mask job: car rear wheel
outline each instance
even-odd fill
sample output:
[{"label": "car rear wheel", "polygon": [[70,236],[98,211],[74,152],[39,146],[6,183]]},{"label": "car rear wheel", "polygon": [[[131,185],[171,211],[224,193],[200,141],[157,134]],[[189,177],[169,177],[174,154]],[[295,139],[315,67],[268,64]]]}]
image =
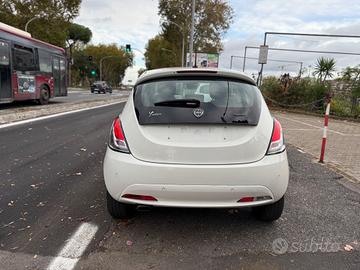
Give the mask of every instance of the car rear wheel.
[{"label": "car rear wheel", "polygon": [[284,197],[281,198],[281,199],[276,202],[272,204],[262,206],[254,207],[253,210],[256,217],[260,220],[269,222],[277,220],[282,214],[284,206]]},{"label": "car rear wheel", "polygon": [[118,219],[126,219],[130,218],[134,216],[136,211],[136,205],[132,204],[128,204],[119,202],[117,200],[113,199],[111,195],[107,192],[107,207],[108,211],[113,218]]}]

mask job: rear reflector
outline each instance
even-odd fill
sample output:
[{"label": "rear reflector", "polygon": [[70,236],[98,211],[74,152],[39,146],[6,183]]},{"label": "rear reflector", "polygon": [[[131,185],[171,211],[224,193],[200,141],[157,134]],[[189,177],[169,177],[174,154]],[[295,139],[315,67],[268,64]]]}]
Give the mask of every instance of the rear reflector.
[{"label": "rear reflector", "polygon": [[157,199],[155,197],[147,195],[143,195],[131,194],[124,194],[122,197],[124,198],[137,200],[150,201],[157,201]]},{"label": "rear reflector", "polygon": [[241,203],[247,202],[262,201],[269,200],[273,199],[269,196],[258,196],[256,197],[244,197],[237,201],[238,202],[243,202]]},{"label": "rear reflector", "polygon": [[244,197],[239,200],[237,201],[240,202],[250,202],[254,201],[254,197]]}]

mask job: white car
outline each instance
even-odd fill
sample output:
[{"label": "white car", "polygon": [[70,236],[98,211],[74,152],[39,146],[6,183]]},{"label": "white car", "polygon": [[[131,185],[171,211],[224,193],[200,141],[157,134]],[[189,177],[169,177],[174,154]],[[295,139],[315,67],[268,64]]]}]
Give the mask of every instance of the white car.
[{"label": "white car", "polygon": [[[144,72],[138,80],[121,114],[113,122],[104,163],[104,177],[107,190],[107,206],[110,213],[114,218],[127,218],[133,215],[138,205],[170,207],[227,208],[252,207],[256,216],[263,221],[273,221],[281,216],[284,204],[284,195],[287,189],[289,177],[288,162],[280,123],[272,117],[264,100],[253,79],[241,73],[229,70],[213,69],[169,68]],[[206,85],[209,90],[210,99],[198,93],[199,85]]]}]

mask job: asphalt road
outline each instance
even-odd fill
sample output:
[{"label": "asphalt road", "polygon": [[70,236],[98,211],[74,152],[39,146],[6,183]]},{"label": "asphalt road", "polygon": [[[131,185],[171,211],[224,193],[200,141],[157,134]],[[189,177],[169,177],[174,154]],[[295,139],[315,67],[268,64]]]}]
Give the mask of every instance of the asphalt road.
[{"label": "asphalt road", "polygon": [[[109,128],[113,118],[122,110],[122,104],[108,106],[27,124],[0,129],[0,269],[46,269],[81,224],[88,223],[94,224],[98,230],[74,269],[268,269],[360,269],[360,199],[359,186],[352,184],[346,179],[312,160],[310,156],[301,153],[292,147],[288,148],[291,172],[291,177],[284,214],[280,220],[271,224],[260,222],[253,218],[250,210],[208,209],[184,209],[158,208],[139,212],[135,218],[127,221],[113,221],[106,212],[105,201],[105,189],[102,177],[102,165]],[[323,248],[326,243],[330,244],[330,250],[319,249],[321,244]],[[345,252],[346,245],[350,245],[354,250]]]}]

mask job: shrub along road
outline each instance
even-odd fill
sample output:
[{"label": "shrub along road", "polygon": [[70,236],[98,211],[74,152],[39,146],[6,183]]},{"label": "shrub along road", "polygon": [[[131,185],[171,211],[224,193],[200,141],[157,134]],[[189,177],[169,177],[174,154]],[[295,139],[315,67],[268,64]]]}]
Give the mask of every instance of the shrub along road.
[{"label": "shrub along road", "polygon": [[[312,158],[291,147],[287,148],[292,172],[283,217],[273,224],[262,223],[253,218],[250,210],[208,209],[183,209],[161,208],[140,212],[135,218],[125,221],[113,221],[107,213],[105,206],[105,189],[102,177],[102,163],[111,120],[123,109],[121,104],[109,106],[25,124],[0,129],[0,176],[0,253],[1,269],[45,269],[55,258],[68,265],[62,269],[70,269],[77,263],[74,269],[215,269],[219,268],[238,269],[310,269],[359,269],[360,250],[359,246],[360,198],[358,185],[349,186],[347,179],[319,164],[312,162]],[[88,236],[89,242],[81,241]]]}]

